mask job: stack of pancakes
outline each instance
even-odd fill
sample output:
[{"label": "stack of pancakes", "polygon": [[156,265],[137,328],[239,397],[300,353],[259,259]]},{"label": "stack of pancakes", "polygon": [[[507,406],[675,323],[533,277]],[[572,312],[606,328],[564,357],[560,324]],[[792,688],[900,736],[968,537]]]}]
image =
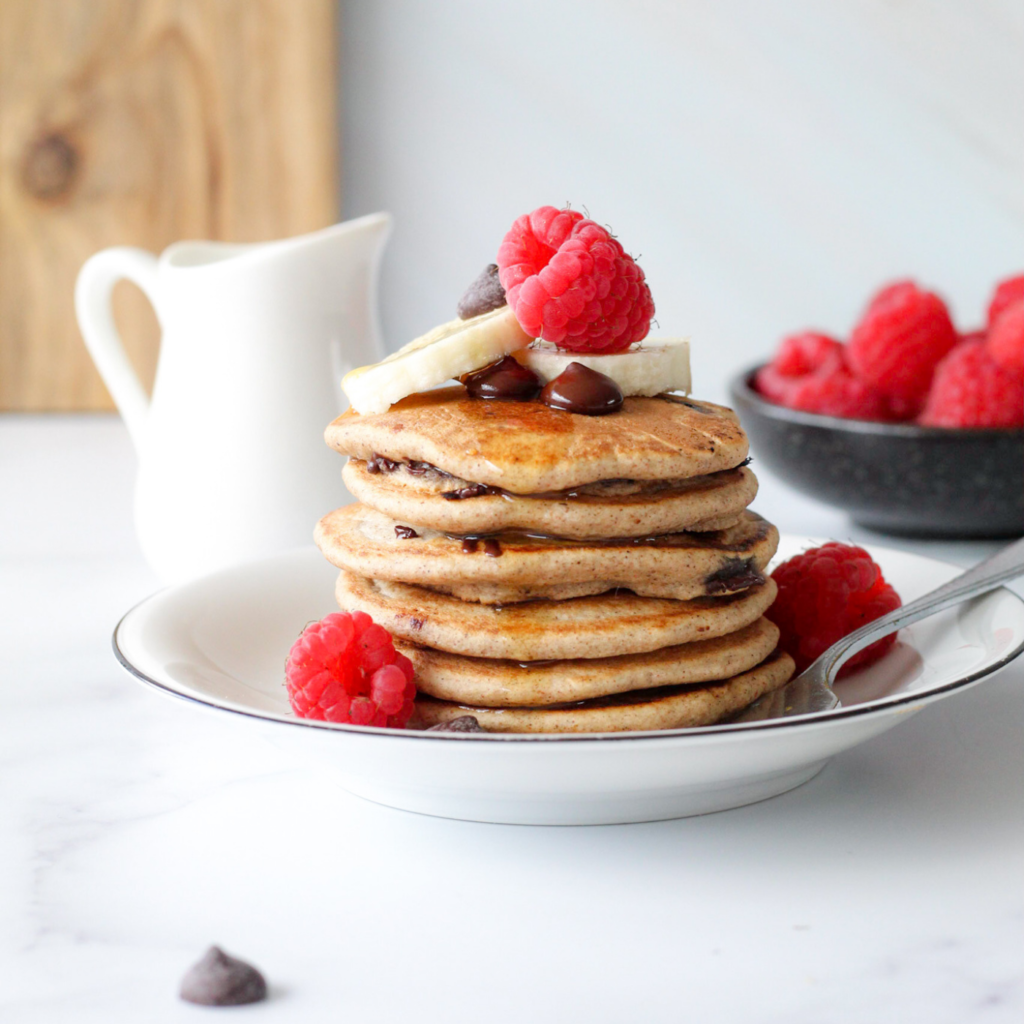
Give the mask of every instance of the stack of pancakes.
[{"label": "stack of pancakes", "polygon": [[715,722],[789,680],[794,666],[789,656],[775,651],[779,630],[762,616],[775,597],[776,585],[762,574],[777,546],[776,528],[747,509],[758,487],[746,463],[747,439],[730,409],[678,397],[630,398],[612,415],[586,417],[534,402],[472,399],[462,387],[412,395],[376,416],[346,412],[326,429],[327,444],[350,457],[342,475],[358,502],[324,516],[315,538],[324,555],[341,570],[335,593],[342,610],[363,610],[392,633],[397,647],[414,662],[419,693],[414,723],[424,727],[472,713],[488,731],[578,732],[676,728]]}]

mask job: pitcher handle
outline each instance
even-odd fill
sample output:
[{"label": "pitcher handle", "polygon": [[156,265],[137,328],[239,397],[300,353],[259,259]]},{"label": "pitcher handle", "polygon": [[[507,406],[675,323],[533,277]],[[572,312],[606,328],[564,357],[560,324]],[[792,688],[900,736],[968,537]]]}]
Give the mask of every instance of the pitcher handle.
[{"label": "pitcher handle", "polygon": [[157,258],[147,251],[132,247],[112,247],[95,254],[82,266],[76,282],[75,305],[78,322],[87,348],[124,421],[137,452],[141,450],[149,407],[149,399],[128,357],[114,321],[111,303],[112,292],[116,283],[122,279],[130,280],[140,288],[157,310]]}]

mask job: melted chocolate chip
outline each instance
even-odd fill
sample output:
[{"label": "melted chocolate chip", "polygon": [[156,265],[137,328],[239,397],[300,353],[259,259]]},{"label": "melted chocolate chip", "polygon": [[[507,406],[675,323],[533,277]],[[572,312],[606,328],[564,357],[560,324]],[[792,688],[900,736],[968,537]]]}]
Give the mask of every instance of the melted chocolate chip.
[{"label": "melted chocolate chip", "polygon": [[540,400],[552,408],[583,415],[604,415],[617,411],[623,404],[623,394],[614,380],[577,362],[571,362],[561,374],[544,386],[540,393]]},{"label": "melted chocolate chip", "polygon": [[731,559],[722,567],[705,578],[705,590],[708,595],[718,595],[740,591],[765,583],[764,577],[757,568],[753,559]]},{"label": "melted chocolate chip", "polygon": [[468,288],[458,303],[457,314],[459,318],[465,320],[502,307],[507,304],[505,292],[500,282],[497,264],[489,264]]},{"label": "melted chocolate chip", "polygon": [[472,715],[464,715],[429,727],[424,731],[449,732],[461,732],[478,733],[487,732],[480,725],[476,717]]},{"label": "melted chocolate chip", "polygon": [[501,489],[480,483],[476,483],[451,491],[441,492],[441,496],[448,500],[461,500],[478,497],[489,494],[497,494],[501,493]]},{"label": "melted chocolate chip", "polygon": [[503,554],[499,541],[493,538],[488,538],[484,540],[484,555],[492,557],[499,557]]},{"label": "melted chocolate chip", "polygon": [[371,474],[377,474],[383,472],[389,473],[395,471],[398,467],[400,463],[374,453],[373,457],[367,461],[367,472]]},{"label": "melted chocolate chip", "polygon": [[501,359],[461,378],[471,397],[482,399],[509,399],[523,401],[529,401],[537,397],[542,387],[540,379],[528,368],[522,365],[509,354]]},{"label": "melted chocolate chip", "polygon": [[396,525],[394,529],[397,539],[414,539],[419,537],[419,533],[411,527],[402,525]]},{"label": "melted chocolate chip", "polygon": [[267,997],[267,984],[261,973],[248,963],[228,955],[216,946],[211,946],[204,956],[190,968],[182,980],[179,992],[181,999],[195,1004],[209,1006],[231,1006],[255,1003]]},{"label": "melted chocolate chip", "polygon": [[462,540],[461,550],[464,554],[472,554],[476,552],[478,547],[478,541],[473,538],[466,538]]}]

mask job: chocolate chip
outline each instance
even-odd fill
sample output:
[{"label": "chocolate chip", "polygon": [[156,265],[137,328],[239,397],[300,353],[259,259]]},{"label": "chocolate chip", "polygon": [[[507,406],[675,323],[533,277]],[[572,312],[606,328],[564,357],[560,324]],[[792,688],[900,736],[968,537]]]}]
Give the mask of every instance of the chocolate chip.
[{"label": "chocolate chip", "polygon": [[537,397],[542,387],[542,382],[533,371],[523,365],[509,354],[501,359],[461,378],[470,397],[482,399],[506,399],[524,401],[529,401]]},{"label": "chocolate chip", "polygon": [[705,577],[705,592],[709,595],[720,595],[738,592],[765,583],[764,577],[757,568],[756,561],[752,558],[747,559],[731,559],[715,572]]},{"label": "chocolate chip", "polygon": [[473,538],[466,538],[462,540],[461,550],[465,554],[472,554],[476,552],[478,547],[478,541]]},{"label": "chocolate chip", "polygon": [[367,472],[374,474],[382,472],[392,472],[398,467],[399,463],[375,453],[372,458],[367,463]]},{"label": "chocolate chip", "polygon": [[248,963],[228,955],[216,946],[211,946],[201,959],[188,970],[182,980],[179,993],[181,999],[195,1004],[207,1006],[231,1006],[255,1003],[267,997],[267,984],[261,973]]},{"label": "chocolate chip", "polygon": [[397,539],[414,539],[419,537],[419,535],[412,527],[401,525],[396,525],[394,529]]},{"label": "chocolate chip", "polygon": [[507,302],[505,293],[498,276],[498,268],[496,264],[489,264],[470,286],[459,301],[456,313],[460,319],[466,320],[505,306]]},{"label": "chocolate chip", "polygon": [[484,555],[492,557],[499,557],[503,554],[499,541],[493,538],[488,538],[484,540]]},{"label": "chocolate chip", "polygon": [[481,483],[474,483],[462,488],[451,491],[441,492],[441,496],[447,500],[462,500],[490,494],[500,493],[500,489]]},{"label": "chocolate chip", "polygon": [[540,393],[540,401],[553,408],[582,415],[603,415],[615,412],[623,405],[623,393],[613,379],[578,362],[571,362],[561,374],[546,384]]},{"label": "chocolate chip", "polygon": [[465,715],[428,727],[426,731],[449,732],[467,732],[471,733],[486,732],[480,725],[475,716],[471,715]]}]

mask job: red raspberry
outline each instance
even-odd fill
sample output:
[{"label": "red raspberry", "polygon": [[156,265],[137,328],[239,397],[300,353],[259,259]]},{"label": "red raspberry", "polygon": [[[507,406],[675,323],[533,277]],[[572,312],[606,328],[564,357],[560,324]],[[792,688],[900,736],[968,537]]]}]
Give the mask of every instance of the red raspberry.
[{"label": "red raspberry", "polygon": [[988,323],[989,329],[993,326],[1001,313],[1009,306],[1018,302],[1024,302],[1024,274],[1006,279],[999,283],[993,293],[988,310]]},{"label": "red raspberry", "polygon": [[826,335],[811,331],[807,331],[785,337],[781,343],[771,364],[782,376],[794,378],[802,376],[842,361],[842,343]]},{"label": "red raspberry", "polygon": [[609,353],[620,352],[647,335],[655,307],[642,270],[605,228],[575,212],[546,206],[518,218],[505,236],[497,254],[498,274],[509,304],[524,331],[572,351]]},{"label": "red raspberry", "polygon": [[892,412],[899,418],[913,418],[923,406],[936,365],[957,342],[957,335],[944,302],[936,294],[924,291],[910,280],[889,285],[876,295],[852,333],[847,355],[849,366],[860,379],[887,398]]},{"label": "red raspberry", "polygon": [[885,399],[878,393],[852,374],[845,365],[840,365],[828,372],[820,371],[797,380],[789,394],[787,405],[792,408],[836,417],[877,421],[891,418]]},{"label": "red raspberry", "polygon": [[942,427],[1009,428],[1024,426],[1024,377],[1007,371],[992,356],[985,341],[965,341],[960,344],[939,364],[925,408],[918,421],[921,425]]},{"label": "red raspberry", "polygon": [[1020,301],[1008,306],[999,314],[990,330],[986,340],[988,354],[1005,370],[1018,376],[1024,376],[1024,298]]},{"label": "red raspberry", "polygon": [[292,708],[299,717],[324,721],[404,728],[412,713],[416,691],[413,666],[409,659],[395,651],[391,635],[362,611],[349,613],[333,613],[306,628],[291,649],[286,664],[286,684]]},{"label": "red raspberry", "polygon": [[[779,586],[778,596],[766,615],[781,631],[779,647],[795,658],[797,671],[803,671],[832,644],[862,626],[899,607],[902,600],[884,579],[879,567],[862,548],[833,542],[793,557],[776,568],[771,575]],[[897,637],[893,633],[872,644],[846,662],[839,673],[840,677],[876,661],[892,647]]]},{"label": "red raspberry", "polygon": [[755,380],[755,387],[769,399],[790,408],[838,417],[874,420],[890,418],[883,397],[851,374],[844,360],[844,348],[840,342],[815,332],[804,332],[784,339],[772,362],[759,370]]}]

